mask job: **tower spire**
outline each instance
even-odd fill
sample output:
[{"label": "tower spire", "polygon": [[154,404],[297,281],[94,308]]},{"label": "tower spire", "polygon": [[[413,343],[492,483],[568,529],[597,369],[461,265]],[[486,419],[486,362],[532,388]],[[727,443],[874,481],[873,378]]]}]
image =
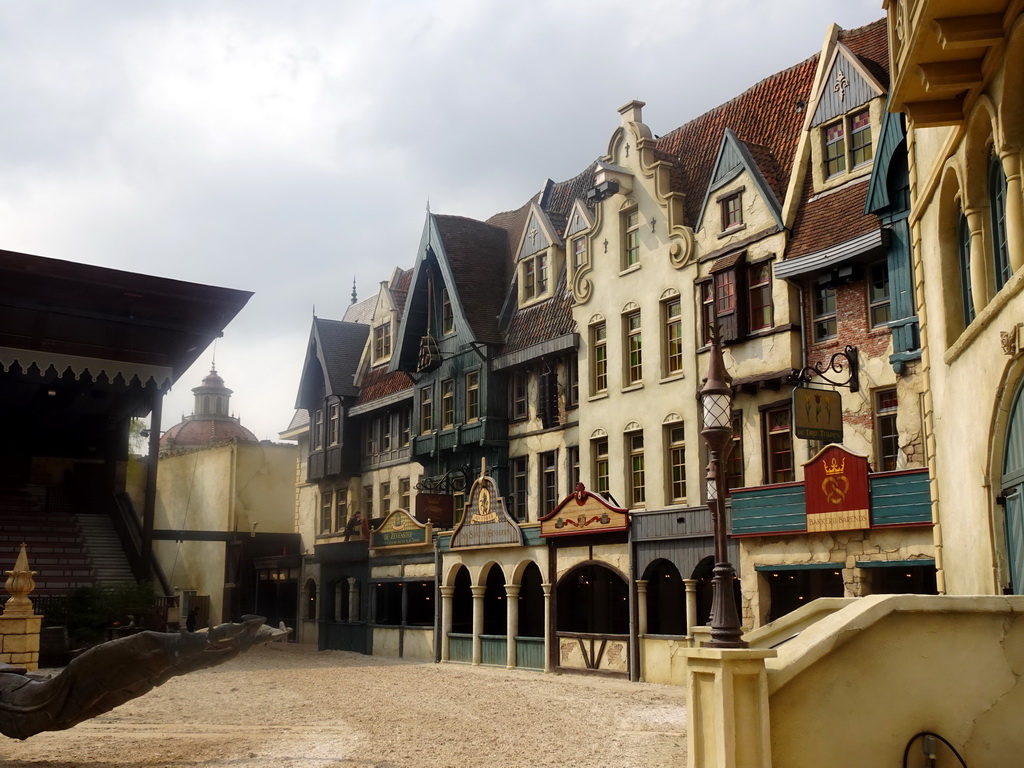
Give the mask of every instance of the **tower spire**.
[{"label": "tower spire", "polygon": [[357,303],[356,279],[354,275],[353,280],[353,284],[351,298],[351,304],[353,305]]}]

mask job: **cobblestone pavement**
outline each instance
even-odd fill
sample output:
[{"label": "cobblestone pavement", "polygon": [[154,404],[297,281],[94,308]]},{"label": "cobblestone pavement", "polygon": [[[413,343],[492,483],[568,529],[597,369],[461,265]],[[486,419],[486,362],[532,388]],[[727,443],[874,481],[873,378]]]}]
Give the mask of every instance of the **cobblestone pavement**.
[{"label": "cobblestone pavement", "polygon": [[23,742],[0,738],[0,764],[5,768],[142,768],[193,768],[216,766],[272,768],[510,768],[554,766],[561,768],[677,768],[685,763],[685,696],[682,688],[579,675],[548,675],[518,670],[416,662],[332,651],[320,652],[293,644],[276,644],[250,652],[222,666],[173,679],[143,697],[68,731],[39,734]]}]

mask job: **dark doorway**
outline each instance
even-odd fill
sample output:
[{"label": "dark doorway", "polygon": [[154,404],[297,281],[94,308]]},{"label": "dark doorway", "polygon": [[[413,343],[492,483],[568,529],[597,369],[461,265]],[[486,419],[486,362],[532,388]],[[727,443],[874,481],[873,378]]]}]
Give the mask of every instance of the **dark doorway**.
[{"label": "dark doorway", "polygon": [[522,576],[519,597],[519,635],[523,637],[543,638],[545,634],[544,619],[544,606],[543,581],[539,567],[534,563],[530,563],[525,569]]},{"label": "dark doorway", "polygon": [[841,570],[832,567],[828,568],[764,571],[763,575],[768,581],[771,601],[768,620],[773,621],[816,599],[823,597],[844,597],[844,586]]},{"label": "dark doorway", "polygon": [[504,573],[499,565],[493,565],[487,574],[484,602],[484,620],[483,635],[507,635],[507,602]]},{"label": "dark doorway", "polygon": [[468,569],[460,567],[455,579],[455,587],[452,599],[452,625],[451,632],[459,634],[471,634],[473,630],[473,602],[471,586],[471,579]]},{"label": "dark doorway", "polygon": [[557,587],[557,631],[595,634],[628,634],[629,628],[628,593],[626,581],[617,573],[607,566],[591,563],[572,570],[562,578]]},{"label": "dark doorway", "polygon": [[650,565],[644,577],[647,582],[646,606],[647,610],[647,634],[678,635],[686,635],[686,619],[685,590],[681,576],[673,563],[661,558]]}]

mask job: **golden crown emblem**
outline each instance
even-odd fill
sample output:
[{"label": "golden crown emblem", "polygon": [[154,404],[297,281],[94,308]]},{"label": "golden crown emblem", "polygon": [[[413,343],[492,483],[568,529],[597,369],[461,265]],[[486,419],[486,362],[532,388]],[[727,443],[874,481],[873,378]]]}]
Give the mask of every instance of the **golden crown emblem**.
[{"label": "golden crown emblem", "polygon": [[844,473],[845,469],[845,458],[844,456],[841,466],[837,461],[835,457],[833,457],[830,463],[823,461],[824,469],[826,475],[840,475]]}]

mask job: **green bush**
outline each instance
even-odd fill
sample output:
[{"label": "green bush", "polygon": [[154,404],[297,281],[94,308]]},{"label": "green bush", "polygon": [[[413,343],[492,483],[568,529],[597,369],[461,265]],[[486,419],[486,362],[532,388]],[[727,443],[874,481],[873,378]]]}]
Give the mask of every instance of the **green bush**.
[{"label": "green bush", "polygon": [[141,582],[79,588],[60,604],[51,605],[44,622],[49,626],[66,625],[72,648],[90,647],[108,639],[108,631],[113,627],[127,627],[133,617],[135,626],[141,629],[147,628],[156,606],[156,593],[151,582]]}]

